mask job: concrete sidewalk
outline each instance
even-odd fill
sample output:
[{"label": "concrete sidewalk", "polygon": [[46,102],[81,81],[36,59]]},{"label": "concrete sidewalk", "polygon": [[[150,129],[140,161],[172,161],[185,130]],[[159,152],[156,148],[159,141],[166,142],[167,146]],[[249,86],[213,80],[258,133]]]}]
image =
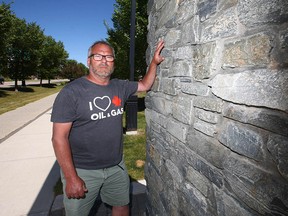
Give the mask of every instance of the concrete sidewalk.
[{"label": "concrete sidewalk", "polygon": [[50,208],[54,200],[53,188],[59,177],[59,170],[51,143],[51,131],[50,114],[52,105],[56,95],[55,94],[7,113],[0,115],[1,128],[0,133],[0,167],[1,171],[0,178],[1,185],[0,196],[0,215],[7,216],[34,215],[49,215]]},{"label": "concrete sidewalk", "polygon": [[[0,216],[16,216],[29,215],[34,216],[63,215],[63,210],[62,197],[60,196],[54,199],[53,188],[59,178],[59,167],[56,161],[51,141],[52,129],[52,124],[50,120],[52,105],[57,94],[55,94],[45,98],[4,114],[0,115],[0,167],[1,171],[0,178],[1,185],[0,196]],[[132,204],[131,209],[132,215],[145,215],[145,181],[141,184],[136,182],[131,184],[132,192]]]}]

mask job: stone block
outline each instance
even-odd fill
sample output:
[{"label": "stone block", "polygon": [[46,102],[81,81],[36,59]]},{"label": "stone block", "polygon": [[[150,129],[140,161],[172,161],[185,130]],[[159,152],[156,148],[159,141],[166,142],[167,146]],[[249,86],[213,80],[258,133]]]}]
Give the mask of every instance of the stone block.
[{"label": "stone block", "polygon": [[195,118],[194,127],[197,130],[211,137],[212,137],[217,133],[216,130],[216,126],[213,124],[208,123],[197,118]]},{"label": "stone block", "polygon": [[150,127],[150,122],[152,121],[156,123],[162,127],[165,128],[167,127],[168,120],[167,117],[153,110],[149,109],[146,108],[145,111],[145,115],[147,126],[148,127]]},{"label": "stone block", "polygon": [[172,67],[169,72],[169,77],[192,77],[192,69],[191,62],[189,65],[189,62],[185,61],[177,61],[173,63]]},{"label": "stone block", "polygon": [[274,134],[271,134],[269,137],[267,144],[267,147],[273,158],[273,159],[277,165],[278,169],[282,176],[288,180],[288,139],[286,135],[286,137]]},{"label": "stone block", "polygon": [[199,82],[181,82],[180,85],[181,91],[186,94],[198,96],[208,96],[210,92],[210,88],[206,85]]},{"label": "stone block", "polygon": [[288,133],[288,114],[277,112],[279,111],[260,108],[250,107],[238,105],[230,103],[226,104],[225,108],[223,110],[223,116],[239,121],[243,123],[247,123],[264,129],[268,131],[269,131],[286,136]]},{"label": "stone block", "polygon": [[[173,63],[173,59],[170,57],[165,57],[165,60],[160,64],[160,68],[163,69],[168,69],[172,67]],[[161,76],[164,77],[168,77],[166,76]]]},{"label": "stone block", "polygon": [[192,123],[193,119],[193,97],[184,95],[179,95],[173,99],[172,110],[172,116],[179,121],[185,124],[191,125],[190,124]]},{"label": "stone block", "polygon": [[239,21],[244,25],[247,27],[252,28],[258,27],[262,25],[265,25],[273,23],[275,24],[287,22],[288,20],[288,4],[287,0],[263,0],[259,1],[249,0],[240,0],[237,8],[239,16]]},{"label": "stone block", "polygon": [[220,115],[217,113],[206,111],[205,110],[196,108],[195,111],[195,117],[197,117],[199,119],[209,123],[216,124],[220,121]]},{"label": "stone block", "polygon": [[202,0],[197,4],[198,8],[198,11],[200,19],[201,23],[202,22],[208,19],[216,13],[217,9],[217,0]]},{"label": "stone block", "polygon": [[175,21],[178,24],[176,25],[181,25],[186,22],[186,21],[191,19],[191,18],[195,16],[196,12],[197,4],[196,6],[196,1],[182,1],[179,6],[176,14]]},{"label": "stone block", "polygon": [[180,47],[175,50],[172,54],[172,58],[177,61],[178,60],[188,60],[188,61],[192,59],[193,55],[193,48],[190,46],[182,46],[184,47]]},{"label": "stone block", "polygon": [[288,50],[288,30],[286,29],[285,29],[279,32],[279,34],[280,42],[279,47],[280,48],[275,50],[275,55],[274,59],[277,63],[278,67],[275,68],[287,68],[288,66],[288,60],[287,56]]},{"label": "stone block", "polygon": [[284,215],[287,213],[288,199],[287,190],[288,192],[288,185],[287,181],[283,181],[283,178],[279,178],[279,175],[276,173],[265,172],[258,164],[253,164],[253,162],[249,161],[245,158],[241,159],[238,155],[234,154],[230,155],[225,162],[225,167],[223,172],[225,176],[225,178],[229,184],[234,194],[250,208],[257,212],[261,215],[269,215],[273,214],[278,215]]},{"label": "stone block", "polygon": [[[182,197],[183,195],[187,203],[186,209],[187,208],[189,208],[190,212],[192,211],[196,215],[210,215],[207,213],[208,205],[207,201],[205,198],[201,193],[190,184],[188,183],[184,183],[182,193]],[[189,215],[192,213],[188,214]]]},{"label": "stone block", "polygon": [[254,67],[261,67],[268,65],[270,60],[270,53],[272,46],[271,41],[271,37],[267,35],[263,34],[257,34],[252,36],[238,40],[227,43],[224,46],[222,67],[225,68],[229,67],[234,68],[253,66]]},{"label": "stone block", "polygon": [[238,153],[239,154],[255,160],[258,161],[263,161],[264,159],[264,152],[263,154],[264,142],[265,138],[263,134],[255,128],[253,128],[250,126],[245,125],[230,121],[224,121],[222,127],[221,125],[222,130],[220,131],[219,132],[218,138],[221,143],[229,148],[233,151]]},{"label": "stone block", "polygon": [[229,9],[223,13],[218,14],[218,16],[214,16],[212,20],[212,18],[207,20],[201,25],[200,26],[201,37],[200,42],[203,43],[213,41],[219,38],[226,38],[234,36],[238,33],[238,18],[236,13],[234,9],[232,8],[230,9]]},{"label": "stone block", "polygon": [[249,106],[264,107],[281,110],[287,112],[288,108],[288,71],[271,71],[267,69],[265,70],[260,69],[258,70],[254,70],[242,72],[235,74],[219,74],[214,77],[209,84],[212,88],[212,92],[217,96],[224,100],[239,104],[244,104]]},{"label": "stone block", "polygon": [[188,125],[186,125],[180,122],[173,119],[170,119],[169,123],[167,125],[167,132],[171,134],[173,136],[178,139],[182,142],[185,143],[186,141],[188,130]]},{"label": "stone block", "polygon": [[195,153],[203,158],[207,161],[212,165],[220,169],[223,169],[223,162],[225,158],[229,153],[229,150],[224,146],[214,139],[205,135],[200,132],[194,131],[189,131],[187,138],[187,141],[186,146],[190,149]]},{"label": "stone block", "polygon": [[152,2],[156,5],[155,6],[156,10],[160,10],[164,5],[167,1],[168,3],[168,0],[157,0]]},{"label": "stone block", "polygon": [[173,176],[173,180],[175,181],[177,185],[180,185],[182,183],[183,179],[182,173],[181,172],[178,168],[171,160],[167,159],[166,161],[165,159],[165,165],[167,169],[167,171],[171,174],[169,175]]},{"label": "stone block", "polygon": [[186,153],[185,157],[188,163],[197,171],[201,174],[205,176],[208,180],[219,188],[222,188],[224,183],[222,173],[216,168],[210,165],[194,153],[192,153],[192,150],[186,149]]},{"label": "stone block", "polygon": [[175,79],[169,78],[163,78],[162,80],[161,78],[160,89],[158,90],[162,91],[162,92],[167,94],[173,96],[177,95],[177,91],[178,83]]},{"label": "stone block", "polygon": [[197,97],[194,101],[194,106],[205,110],[214,112],[221,113],[222,111],[223,106],[223,102],[215,98],[201,97]]},{"label": "stone block", "polygon": [[198,44],[200,40],[199,23],[199,17],[197,16],[195,16],[183,24],[182,30],[181,33],[181,39],[180,43],[184,45],[189,44]]},{"label": "stone block", "polygon": [[216,65],[218,60],[214,59],[214,56],[217,55],[216,43],[211,43],[203,45],[198,45],[193,49],[195,49],[193,53],[193,78],[196,80],[201,80],[209,78],[215,73],[216,69]]},{"label": "stone block", "polygon": [[146,99],[146,107],[151,108],[156,111],[166,116],[168,116],[172,111],[172,101],[168,99],[164,95],[151,93],[152,94],[147,95],[145,101]]},{"label": "stone block", "polygon": [[175,17],[177,10],[178,6],[178,2],[179,0],[168,1],[166,0],[161,0],[159,1],[155,1],[156,5],[156,10],[160,12],[160,13],[157,14],[159,15],[158,22],[157,26],[158,28],[164,26],[165,24],[166,23],[174,17]]},{"label": "stone block", "polygon": [[221,12],[225,13],[225,9],[226,10],[232,7],[236,7],[238,2],[238,0],[219,0],[218,3],[218,8]]},{"label": "stone block", "polygon": [[256,212],[250,212],[245,208],[241,202],[242,201],[237,200],[229,195],[221,191],[217,190],[215,195],[217,202],[217,215],[234,216],[255,216]]},{"label": "stone block", "polygon": [[186,170],[186,177],[189,182],[206,197],[208,197],[209,193],[212,189],[210,181],[204,176],[191,167],[187,167]]},{"label": "stone block", "polygon": [[173,30],[169,30],[165,36],[164,40],[165,42],[165,46],[167,47],[171,47],[177,43],[181,37],[181,31],[179,30],[171,29]]}]

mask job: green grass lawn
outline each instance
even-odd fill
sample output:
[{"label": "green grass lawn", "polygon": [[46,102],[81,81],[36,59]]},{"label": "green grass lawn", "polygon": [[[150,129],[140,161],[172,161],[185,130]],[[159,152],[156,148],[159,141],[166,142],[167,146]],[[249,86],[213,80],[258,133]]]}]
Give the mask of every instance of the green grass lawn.
[{"label": "green grass lawn", "polygon": [[144,179],[144,167],[146,156],[146,138],[145,127],[146,127],[144,111],[140,111],[142,112],[138,112],[137,119],[138,128],[137,129],[137,135],[124,135],[124,156],[126,165],[131,179],[134,180],[139,180]]},{"label": "green grass lawn", "polygon": [[18,108],[23,106],[27,104],[38,100],[45,97],[53,94],[59,92],[64,85],[64,83],[58,83],[57,85],[55,84],[45,84],[41,87],[38,85],[29,85],[25,87],[19,87],[18,91],[15,91],[14,88],[0,88],[0,115],[4,113]]}]

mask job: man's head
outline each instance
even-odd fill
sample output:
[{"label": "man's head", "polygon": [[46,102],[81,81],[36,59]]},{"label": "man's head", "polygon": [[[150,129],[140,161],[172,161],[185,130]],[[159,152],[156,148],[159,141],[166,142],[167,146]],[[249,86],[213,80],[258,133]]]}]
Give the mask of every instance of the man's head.
[{"label": "man's head", "polygon": [[92,75],[103,78],[110,78],[110,77],[114,70],[114,63],[115,53],[113,48],[110,44],[105,41],[97,41],[90,47],[88,51],[88,55],[87,64],[89,68],[89,72],[94,74]]}]

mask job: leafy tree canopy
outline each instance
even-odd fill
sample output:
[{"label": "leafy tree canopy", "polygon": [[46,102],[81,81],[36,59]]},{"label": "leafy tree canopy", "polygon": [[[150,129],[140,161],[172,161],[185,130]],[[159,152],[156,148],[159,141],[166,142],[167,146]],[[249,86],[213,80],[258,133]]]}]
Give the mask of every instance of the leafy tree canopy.
[{"label": "leafy tree canopy", "polygon": [[[129,79],[130,70],[129,65],[130,37],[130,30],[131,8],[131,0],[116,0],[116,4],[114,6],[114,12],[112,16],[113,28],[111,28],[106,24],[108,36],[107,41],[114,47],[116,55],[115,63],[116,67],[113,76],[124,79]],[[138,79],[145,75],[147,66],[145,58],[146,59],[145,55],[147,47],[147,26],[148,24],[147,7],[148,0],[143,0],[139,1],[136,1],[136,21],[135,44],[135,70],[134,75],[135,79]]]}]

